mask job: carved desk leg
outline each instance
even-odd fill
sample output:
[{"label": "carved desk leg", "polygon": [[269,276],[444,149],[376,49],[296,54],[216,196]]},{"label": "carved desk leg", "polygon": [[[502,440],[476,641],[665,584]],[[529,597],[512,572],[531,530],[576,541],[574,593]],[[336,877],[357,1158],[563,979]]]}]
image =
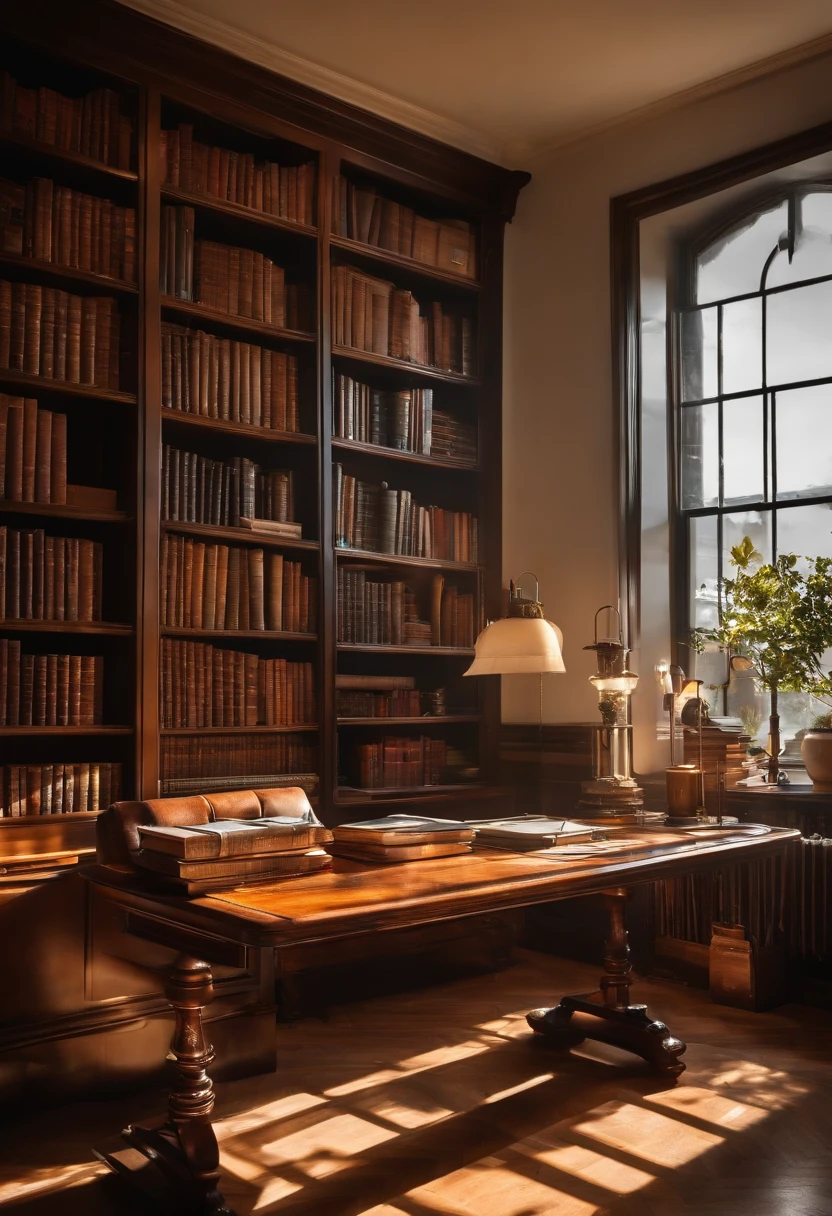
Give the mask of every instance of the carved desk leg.
[{"label": "carved desk leg", "polygon": [[639,1055],[658,1071],[671,1076],[678,1076],[686,1068],[679,1058],[687,1046],[672,1035],[664,1023],[651,1019],[644,1004],[630,1004],[630,978],[632,969],[625,918],[625,906],[630,893],[624,888],[616,888],[603,894],[610,913],[610,927],[604,954],[604,970],[598,994],[564,997],[557,1006],[549,1009],[536,1009],[527,1015],[527,1021],[534,1031],[566,1047],[575,1045],[587,1038],[608,1043]]},{"label": "carved desk leg", "polygon": [[176,1212],[193,1216],[235,1216],[219,1192],[219,1148],[210,1117],[215,1103],[213,1085],[207,1070],[215,1055],[205,1036],[201,1013],[213,998],[211,969],[207,963],[186,955],[178,956],[164,992],[175,1012],[175,1028],[168,1058],[175,1072],[168,1102],[168,1119],[159,1127],[129,1126],[121,1135],[127,1146],[98,1152],[98,1156],[124,1179],[136,1184]]}]

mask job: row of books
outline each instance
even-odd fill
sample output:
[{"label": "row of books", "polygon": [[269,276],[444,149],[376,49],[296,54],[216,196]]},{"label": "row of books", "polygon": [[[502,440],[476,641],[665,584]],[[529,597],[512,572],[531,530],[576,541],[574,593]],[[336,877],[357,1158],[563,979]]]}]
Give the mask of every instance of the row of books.
[{"label": "row of books", "polygon": [[35,284],[0,281],[0,367],[70,383],[119,389],[119,315],[116,303],[111,297],[83,297]]},{"label": "row of books", "polygon": [[[239,526],[242,518],[292,523],[295,515],[294,478],[292,470],[262,470],[258,465],[244,457],[235,457],[227,462],[211,459],[163,444],[161,511],[162,520],[183,521],[228,526]],[[300,524],[295,531],[300,535]]]},{"label": "row of books", "polygon": [[473,225],[463,220],[451,219],[434,220],[418,214],[411,208],[379,195],[372,189],[358,186],[342,176],[337,176],[333,184],[332,230],[336,235],[388,250],[442,270],[468,277],[476,276],[476,238]]},{"label": "row of books", "polygon": [[285,560],[281,554],[225,545],[214,545],[164,533],[161,546],[160,612],[162,627],[219,630],[270,630],[315,633],[317,613],[317,578],[303,574],[300,563]]},{"label": "row of books", "polygon": [[18,530],[2,525],[0,529],[0,618],[7,620],[32,620],[89,622],[102,620],[103,550],[101,543],[82,538],[52,537],[42,529]]},{"label": "row of books", "polygon": [[336,374],[334,378],[334,433],[341,438],[406,451],[430,455],[433,406],[433,389],[379,390],[343,374]]},{"label": "row of books", "polygon": [[194,237],[194,208],[186,207],[162,207],[160,287],[163,294],[204,305],[225,313],[295,330],[303,328],[300,316],[308,323],[310,294],[297,285],[286,285],[284,269],[260,252]]},{"label": "row of books", "polygon": [[37,400],[0,394],[0,499],[22,502],[65,504],[67,499],[67,416],[38,408]]},{"label": "row of books", "polygon": [[314,724],[317,716],[315,697],[313,663],[263,658],[256,655],[218,648],[211,644],[162,638],[162,678],[160,692],[161,723],[164,728],[188,728],[291,725]]},{"label": "row of books", "polygon": [[0,178],[0,252],[18,255],[132,282],[136,276],[136,213],[134,208],[118,206],[109,200],[58,185],[46,178],[34,178],[24,184]]},{"label": "row of books", "polygon": [[394,736],[385,736],[381,741],[357,745],[355,749],[358,787],[364,789],[397,788],[410,788],[443,784],[446,778],[447,746],[444,739],[425,736],[414,738]]},{"label": "row of books", "polygon": [[120,97],[113,89],[98,88],[82,96],[67,96],[47,87],[25,88],[9,71],[0,71],[0,129],[71,152],[87,156],[113,168],[129,170],[131,159],[132,125],[130,117],[122,112]]},{"label": "row of books", "polygon": [[[317,746],[292,735],[258,735],[166,736],[162,738],[160,774],[163,794],[181,789],[186,781],[194,788],[215,789],[228,782],[238,789],[264,784],[262,777],[277,777],[281,774],[312,774],[317,766]],[[210,785],[212,779],[218,782],[217,786]]]},{"label": "row of books", "polygon": [[337,581],[337,641],[349,644],[472,647],[476,635],[473,593],[462,593],[455,587],[444,587],[441,577],[432,583],[430,620],[421,620],[415,592],[399,580],[383,581],[370,578],[367,571],[359,567],[339,567]]},{"label": "row of books", "polygon": [[0,817],[11,818],[33,815],[52,815],[103,810],[121,798],[122,764],[115,762],[82,762],[26,765],[8,765],[0,769]]},{"label": "row of books", "polygon": [[442,303],[435,301],[426,306],[427,315],[422,315],[419,302],[411,292],[347,266],[333,266],[331,273],[332,311],[332,340],[337,345],[370,352],[468,376],[476,375],[475,324],[473,318],[457,312],[445,312]]},{"label": "row of books", "polygon": [[102,720],[103,660],[101,656],[59,654],[23,654],[20,641],[0,639],[0,725],[17,726],[84,726],[100,724]]},{"label": "row of books", "polygon": [[181,123],[177,129],[162,131],[160,144],[162,176],[165,184],[194,193],[204,193],[222,201],[230,202],[295,222],[313,226],[315,203],[315,163],[310,161],[299,165],[283,165],[267,160],[256,160],[253,155],[195,141],[192,124]]},{"label": "row of books", "polygon": [[255,345],[228,339],[162,322],[162,403],[166,408],[210,418],[274,430],[299,432],[298,409],[298,365],[295,356]]},{"label": "row of books", "polygon": [[343,465],[334,465],[335,546],[374,552],[463,562],[476,564],[478,552],[478,519],[469,512],[448,511],[436,506],[420,507],[409,490],[392,490],[384,481],[380,485],[364,482],[344,472]]},{"label": "row of books", "polygon": [[435,409],[433,412],[430,454],[435,458],[446,459],[473,465],[477,464],[478,454],[477,424],[464,421],[445,411]]},{"label": "row of books", "polygon": [[399,689],[386,692],[375,692],[367,690],[336,690],[336,715],[340,718],[369,718],[418,717],[422,715],[422,693],[414,687],[409,689]]}]

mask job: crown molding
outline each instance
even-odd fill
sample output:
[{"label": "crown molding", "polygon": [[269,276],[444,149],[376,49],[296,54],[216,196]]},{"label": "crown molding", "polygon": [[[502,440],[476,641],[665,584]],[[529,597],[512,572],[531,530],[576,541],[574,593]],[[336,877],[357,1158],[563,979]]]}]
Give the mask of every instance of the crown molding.
[{"label": "crown molding", "polygon": [[540,167],[563,154],[568,154],[578,146],[610,132],[628,129],[651,121],[689,105],[698,103],[832,54],[832,34],[826,34],[735,70],[721,75],[624,113],[543,142],[522,144],[516,148],[516,154],[527,165]]},{"label": "crown molding", "polygon": [[428,110],[324,66],[320,65],[212,17],[200,14],[178,0],[117,0],[122,4],[272,72],[344,101],[425,136],[505,167],[511,167],[505,159],[503,146],[485,133]]}]

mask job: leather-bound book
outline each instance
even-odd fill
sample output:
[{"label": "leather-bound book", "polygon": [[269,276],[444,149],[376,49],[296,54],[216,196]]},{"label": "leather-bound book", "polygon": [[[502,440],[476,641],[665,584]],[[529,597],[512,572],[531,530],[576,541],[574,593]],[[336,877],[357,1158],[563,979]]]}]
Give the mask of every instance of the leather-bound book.
[{"label": "leather-bound book", "polygon": [[98,336],[97,331],[97,319],[98,313],[96,300],[92,297],[84,297],[81,302],[80,361],[79,382],[88,385],[96,385],[96,348]]},{"label": "leather-bound book", "polygon": [[238,550],[239,590],[238,628],[246,631],[251,628],[250,621],[250,614],[251,604],[249,584],[249,565],[246,550]]},{"label": "leather-bound book", "polygon": [[190,623],[192,628],[199,629],[203,628],[204,580],[205,550],[207,546],[202,542],[193,542],[193,568],[191,586],[191,596]]},{"label": "leather-bound book", "polygon": [[79,593],[80,551],[79,540],[75,538],[66,538],[65,543],[66,560],[65,591],[66,612],[65,619],[69,621],[79,621]]},{"label": "leather-bound book", "polygon": [[249,549],[247,555],[249,598],[249,629],[265,630],[264,600],[264,551],[260,549]]},{"label": "leather-bound book", "polygon": [[55,315],[56,305],[56,293],[54,289],[44,287],[42,295],[41,349],[40,354],[40,373],[43,377],[51,379],[55,378],[55,359],[56,325]]},{"label": "leather-bound book", "polygon": [[[8,543],[8,530],[6,525],[0,525],[0,621],[7,618],[7,599],[6,592],[9,548]],[[2,702],[2,692],[0,692],[0,702]]]},{"label": "leather-bound book", "polygon": [[18,720],[20,725],[32,725],[34,676],[34,662],[35,656],[30,654],[20,654],[20,676],[19,693],[20,699]]},{"label": "leather-bound book", "polygon": [[240,628],[240,595],[241,591],[240,582],[240,550],[233,547],[226,547],[227,555],[226,601],[225,616],[225,628],[229,630],[236,630]]},{"label": "leather-bound book", "polygon": [[12,284],[7,281],[0,281],[0,367],[7,368],[11,367],[11,340],[12,318]]},{"label": "leather-bound book", "polygon": [[12,501],[23,501],[24,461],[24,403],[22,398],[9,399],[7,418],[6,466],[5,475],[5,497]]},{"label": "leather-bound book", "polygon": [[56,763],[53,767],[52,798],[51,814],[62,814],[64,810],[64,775],[65,765]]},{"label": "leather-bound book", "polygon": [[91,776],[89,763],[82,763],[75,766],[75,789],[74,810],[81,812],[91,810],[90,795]]},{"label": "leather-bound book", "polygon": [[283,601],[284,555],[272,552],[268,555],[268,575],[266,587],[268,599],[268,629],[275,631],[284,630]]},{"label": "leather-bound book", "polygon": [[95,619],[94,611],[95,591],[95,575],[94,566],[95,550],[94,543],[87,539],[79,539],[78,544],[78,621],[90,622]]},{"label": "leather-bound book", "polygon": [[21,487],[21,501],[33,502],[35,498],[36,464],[37,456],[38,410],[36,400],[26,398],[23,402],[22,472]]},{"label": "leather-bound book", "polygon": [[20,580],[19,603],[19,615],[21,619],[32,620],[33,616],[34,537],[32,531],[26,530],[21,533],[20,546]]},{"label": "leather-bound book", "polygon": [[60,621],[67,619],[66,614],[67,547],[67,538],[54,538],[53,576],[54,580],[54,619]]},{"label": "leather-bound book", "polygon": [[32,613],[33,619],[40,620],[44,619],[44,546],[45,537],[42,529],[37,529],[32,532],[32,570],[31,574],[32,590]]},{"label": "leather-bound book", "polygon": [[442,645],[442,640],[441,626],[442,622],[442,606],[444,579],[442,575],[438,574],[433,577],[431,589],[431,641],[433,645]]},{"label": "leather-bound book", "polygon": [[47,726],[46,706],[47,658],[46,654],[35,654],[33,658],[33,697],[31,721],[34,726]]},{"label": "leather-bound book", "polygon": [[43,577],[44,619],[49,620],[55,620],[55,582],[54,578],[55,544],[56,538],[44,534]]},{"label": "leather-bound book", "polygon": [[46,410],[37,410],[36,417],[35,457],[34,480],[34,501],[40,503],[49,503],[51,499],[51,467],[52,413]]},{"label": "leather-bound book", "polygon": [[40,351],[42,300],[42,287],[37,284],[19,285],[24,288],[25,293],[24,304],[24,348],[23,371],[37,376],[40,372]]},{"label": "leather-bound book", "polygon": [[[91,314],[88,307],[86,318],[84,318],[81,297],[67,294],[66,298],[67,308],[67,334],[65,379],[71,383],[82,383],[82,345],[85,339],[88,346],[84,356],[84,367],[91,372],[92,360],[92,352],[89,348],[90,336],[88,330],[91,317],[94,317],[94,309]],[[87,332],[82,333],[83,322],[86,319]],[[60,320],[58,330],[60,334]]]}]

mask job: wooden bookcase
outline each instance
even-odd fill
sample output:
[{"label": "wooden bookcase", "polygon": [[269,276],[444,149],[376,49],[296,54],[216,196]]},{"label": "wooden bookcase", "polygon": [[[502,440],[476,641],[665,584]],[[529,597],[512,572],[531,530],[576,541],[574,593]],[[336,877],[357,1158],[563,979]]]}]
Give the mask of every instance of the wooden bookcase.
[{"label": "wooden bookcase", "polygon": [[[38,176],[136,210],[134,283],[11,252],[0,255],[0,278],[115,299],[121,319],[118,387],[90,387],[0,368],[0,393],[37,399],[39,407],[67,414],[69,481],[116,490],[117,505],[99,510],[0,500],[0,525],[99,541],[103,552],[103,624],[1,620],[0,635],[41,653],[72,648],[104,656],[104,721],[88,728],[0,726],[0,765],[119,762],[122,798],[185,791],[182,753],[190,747],[238,749],[225,774],[247,785],[280,770],[315,773],[320,810],[330,823],[366,813],[369,806],[452,808],[495,787],[499,715],[497,681],[461,681],[471,646],[355,644],[338,638],[338,569],[364,569],[372,579],[400,581],[415,592],[420,620],[429,620],[431,583],[436,575],[474,597],[474,633],[500,611],[502,230],[529,175],[502,170],[255,67],[106,0],[64,6],[53,0],[4,5],[1,65],[26,88],[44,87],[76,98],[102,86],[115,90],[132,126],[129,167],[117,168],[11,127],[8,114],[0,117],[3,176],[23,184]],[[318,584],[315,629],[217,629],[164,623],[159,604],[166,582],[159,552],[176,539],[280,554]],[[316,720],[284,726],[165,724],[160,707],[162,649],[172,639],[315,666]],[[298,431],[285,431],[163,405],[163,328],[168,325],[266,349],[297,360]],[[238,315],[160,291],[160,248],[168,207],[192,209],[192,237],[263,254],[306,290],[309,316],[295,328]],[[468,375],[334,343],[331,275],[339,265],[391,283],[429,311],[432,301],[476,327],[476,372]],[[213,462],[252,461],[264,470],[291,470],[302,540],[262,537],[237,526],[163,518],[162,456],[165,444]],[[478,519],[478,559],[466,562],[336,548],[334,466],[366,483],[410,491],[417,503],[468,512]],[[337,435],[335,385],[340,374],[380,391],[431,389],[437,407],[476,426],[477,463],[385,447]],[[162,133],[191,125],[195,141],[234,152],[242,175],[245,155],[290,167],[315,166],[309,212],[299,220],[216,197],[170,180],[162,163]],[[471,277],[337,234],[332,195],[338,176],[429,219],[466,221],[475,233],[477,274]],[[468,780],[368,792],[354,781],[356,748],[385,736],[446,740]],[[335,676],[349,674],[413,676],[422,691],[446,689],[445,712],[383,718],[337,716]],[[0,855],[33,856],[92,846],[92,814],[88,835],[79,839],[74,815],[44,815],[0,820]],[[245,771],[242,743],[266,758],[260,774]],[[278,748],[288,749],[291,760],[269,769]]]}]

